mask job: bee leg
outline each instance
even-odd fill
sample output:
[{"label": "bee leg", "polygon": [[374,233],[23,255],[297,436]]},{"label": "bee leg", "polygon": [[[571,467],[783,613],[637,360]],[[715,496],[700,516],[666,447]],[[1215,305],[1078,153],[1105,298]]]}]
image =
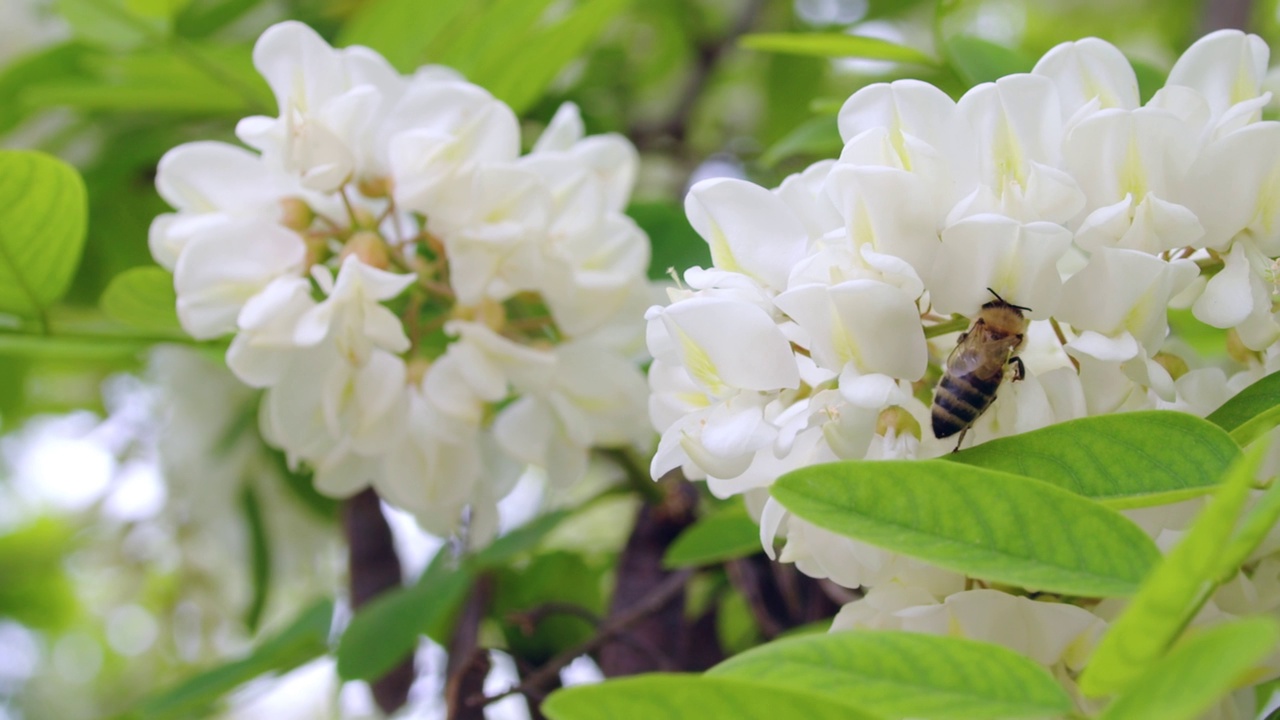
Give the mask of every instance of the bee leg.
[{"label": "bee leg", "polygon": [[1013,381],[1022,381],[1025,377],[1025,366],[1023,362],[1020,358],[1015,356],[1015,357],[1010,358],[1009,363],[1015,367]]},{"label": "bee leg", "polygon": [[965,427],[966,428],[962,429],[959,435],[956,447],[951,451],[954,453],[959,451],[964,438],[969,428]]}]

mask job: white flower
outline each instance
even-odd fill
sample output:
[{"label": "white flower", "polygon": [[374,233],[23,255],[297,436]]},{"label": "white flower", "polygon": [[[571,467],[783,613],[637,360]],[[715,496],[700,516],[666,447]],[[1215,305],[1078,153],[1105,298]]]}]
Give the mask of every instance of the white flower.
[{"label": "white flower", "polygon": [[198,339],[211,339],[235,330],[237,316],[247,301],[277,278],[298,275],[301,271],[306,248],[298,235],[280,226],[251,219],[237,219],[203,228],[192,235],[177,260],[174,270],[175,289],[178,296],[177,311],[184,330]]},{"label": "white flower", "polygon": [[1032,74],[1046,77],[1053,81],[1061,103],[1064,123],[1069,127],[1101,110],[1111,109],[1132,110],[1139,106],[1139,88],[1135,72],[1124,54],[1112,44],[1097,38],[1086,38],[1078,41],[1061,43],[1050,50],[1035,65]]},{"label": "white flower", "polygon": [[1202,37],[1183,53],[1170,71],[1165,86],[1184,86],[1195,90],[1207,100],[1212,117],[1213,127],[1217,133],[1229,132],[1260,117],[1262,109],[1270,99],[1261,89],[1268,65],[1269,50],[1264,40],[1256,35],[1246,34],[1238,30],[1223,29]]},{"label": "white flower", "polygon": [[343,263],[336,280],[326,266],[313,267],[312,276],[327,298],[303,314],[298,320],[293,337],[298,345],[311,346],[330,338],[352,365],[362,366],[375,348],[397,353],[406,351],[410,344],[399,318],[380,303],[395,298],[416,281],[412,274],[395,274],[365,265],[354,255],[349,255]]},{"label": "white flower", "polygon": [[698,182],[685,198],[685,209],[692,226],[710,247],[712,259],[717,268],[747,275],[766,287],[778,290],[786,287],[788,271],[805,253],[809,239],[805,228],[788,206],[779,197],[756,185],[736,179],[721,178]]}]

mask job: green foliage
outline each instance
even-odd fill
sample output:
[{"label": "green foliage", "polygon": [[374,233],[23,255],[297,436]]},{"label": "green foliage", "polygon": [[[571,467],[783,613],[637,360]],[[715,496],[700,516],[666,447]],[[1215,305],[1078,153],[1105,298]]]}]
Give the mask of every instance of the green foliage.
[{"label": "green foliage", "polygon": [[602,684],[572,687],[554,692],[543,705],[542,712],[550,720],[597,720],[604,717],[613,720],[706,720],[710,718],[733,718],[737,720],[775,720],[779,718],[804,718],[808,720],[868,720],[877,717],[853,705],[841,703],[816,694],[762,686],[755,682],[726,677],[706,677],[693,675],[651,674],[610,681]]},{"label": "green foliage", "polygon": [[[497,569],[492,611],[500,621],[508,649],[515,655],[536,664],[545,662],[558,653],[591,637],[597,629],[589,616],[599,617],[605,612],[605,599],[602,589],[604,567],[593,567],[579,554],[561,551],[536,554],[526,566]],[[552,612],[544,616],[525,619],[518,614],[542,607],[551,602],[581,608],[581,613]]]},{"label": "green foliage", "polygon": [[1241,455],[1238,447],[1227,434],[1213,424],[1188,414],[1168,411],[1148,411],[1082,418],[1011,437],[997,439],[951,455],[947,459],[981,467],[1035,478],[1115,508],[1130,508],[1169,503],[1210,492],[1233,461]]},{"label": "green foliage", "polygon": [[456,562],[449,546],[443,546],[415,584],[384,593],[358,611],[341,637],[337,650],[338,673],[344,679],[375,679],[397,664],[417,646],[418,638],[424,634],[441,644],[447,644],[460,607],[478,573],[506,565],[522,554],[529,551],[571,513],[560,511],[540,516],[526,525],[500,538],[483,550],[468,558]]},{"label": "green foliage", "polygon": [[706,242],[694,231],[685,218],[682,207],[678,203],[634,203],[627,208],[627,213],[649,236],[652,246],[652,253],[648,275],[652,279],[669,279],[670,269],[682,273],[685,269],[696,266],[709,268],[711,264],[710,251]]},{"label": "green foliage", "polygon": [[943,53],[950,66],[960,78],[967,88],[986,82],[993,82],[1001,77],[1011,74],[1029,72],[1034,65],[1034,60],[1020,51],[990,42],[981,38],[965,35],[956,35],[946,39],[943,45]]},{"label": "green foliage", "polygon": [[78,173],[66,163],[39,152],[27,151],[0,151],[0,311],[26,316],[45,318],[50,306],[66,292],[79,259],[85,236],[86,218],[86,190]]},{"label": "green foliage", "polygon": [[1072,701],[1050,674],[1030,659],[1001,646],[957,638],[893,631],[859,631],[820,635],[811,635],[776,641],[735,656],[708,671],[708,675],[731,677],[770,687],[800,691],[856,704],[859,708],[887,717],[917,717],[943,720],[1050,717],[1071,711]]},{"label": "green foliage", "polygon": [[708,515],[681,533],[668,548],[663,559],[663,565],[669,569],[707,565],[761,553],[760,531],[757,524],[739,506]]},{"label": "green foliage", "polygon": [[247,484],[240,495],[240,508],[248,529],[249,541],[249,564],[252,592],[250,603],[245,613],[245,625],[251,632],[257,630],[265,608],[271,585],[271,562],[270,541],[263,515],[261,503],[255,490]]},{"label": "green foliage", "polygon": [[492,74],[478,74],[475,81],[485,86],[497,97],[505,101],[519,114],[529,109],[567,64],[585,51],[615,17],[627,7],[631,0],[581,0],[574,8],[557,21],[523,37],[512,46],[502,48],[504,56],[478,68],[482,71],[490,67]]},{"label": "green foliage", "polygon": [[[1223,556],[1236,536],[1235,530],[1266,448],[1266,443],[1259,443],[1232,466],[1222,487],[1191,525],[1179,543],[1170,550],[1147,578],[1122,615],[1113,622],[1097,647],[1080,681],[1081,691],[1092,696],[1123,692],[1160,659],[1207,600],[1219,583],[1234,574],[1235,568],[1224,566],[1224,560],[1234,563],[1245,548],[1237,545],[1231,554]],[[1251,535],[1244,542],[1261,541]]]},{"label": "green foliage", "polygon": [[837,155],[843,145],[837,126],[836,118],[830,114],[812,118],[796,127],[768,148],[758,160],[763,167],[770,168],[784,160],[797,155],[814,156],[822,156]]},{"label": "green foliage", "polygon": [[119,323],[144,331],[180,331],[176,310],[176,295],[173,288],[173,278],[169,273],[158,267],[133,268],[114,277],[101,298],[100,305],[106,315]]},{"label": "green foliage", "polygon": [[1207,420],[1229,432],[1234,440],[1245,446],[1280,423],[1280,372],[1275,372],[1262,378],[1241,391],[1208,416]]},{"label": "green foliage", "polygon": [[739,42],[741,47],[752,50],[836,58],[852,58],[900,62],[933,67],[937,63],[933,58],[917,49],[877,38],[856,36],[842,33],[760,33],[743,36]]},{"label": "green foliage", "polygon": [[834,532],[979,578],[1062,594],[1092,597],[1131,595],[1159,556],[1153,542],[1135,525],[1115,511],[1048,484],[1019,476],[942,461],[850,461],[809,466],[783,475],[771,488],[773,496],[799,517]]},{"label": "green foliage", "polygon": [[164,692],[143,701],[128,717],[140,720],[165,720],[208,716],[219,700],[230,691],[254,678],[269,673],[285,673],[325,653],[333,611],[333,603],[327,599],[308,607],[285,629],[258,644],[254,650],[242,658],[199,674]]},{"label": "green foliage", "polygon": [[60,13],[70,24],[74,33],[85,41],[118,50],[133,49],[151,40],[167,35],[171,24],[169,14],[151,12],[162,0],[59,0],[58,7]]},{"label": "green foliage", "polygon": [[473,0],[438,0],[434,2],[422,2],[418,0],[374,0],[361,4],[338,37],[340,45],[366,45],[382,53],[401,72],[410,72],[429,57],[434,40],[451,27],[451,22],[460,15],[468,5],[474,5]]},{"label": "green foliage", "polygon": [[71,544],[71,530],[60,521],[43,517],[0,537],[0,615],[39,629],[61,629],[71,620],[78,607],[71,580],[63,568],[63,559]]},{"label": "green foliage", "polygon": [[1180,644],[1134,681],[1127,692],[1118,698],[1099,716],[1100,720],[1125,720],[1129,718],[1159,718],[1163,720],[1191,720],[1198,717],[1237,686],[1257,664],[1273,652],[1280,641],[1280,624],[1270,617],[1256,617],[1223,624],[1201,631]]},{"label": "green foliage", "polygon": [[450,548],[446,545],[437,554],[433,561],[414,585],[396,589],[380,595],[357,612],[343,634],[336,651],[338,675],[345,680],[377,678],[395,666],[416,648],[420,635],[425,634],[442,643],[448,643],[448,632],[469,589],[474,576],[468,566],[454,567]]}]

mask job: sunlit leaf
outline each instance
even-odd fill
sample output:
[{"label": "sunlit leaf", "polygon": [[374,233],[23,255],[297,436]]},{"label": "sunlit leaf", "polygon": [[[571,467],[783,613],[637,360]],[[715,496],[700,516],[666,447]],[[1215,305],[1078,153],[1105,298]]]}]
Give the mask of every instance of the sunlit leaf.
[{"label": "sunlit leaf", "polygon": [[1100,720],[1127,720],[1131,718],[1159,718],[1163,720],[1191,720],[1199,717],[1235,688],[1254,666],[1273,652],[1280,641],[1280,624],[1270,617],[1255,617],[1219,625],[1196,633],[1154,664],[1099,716]]},{"label": "sunlit leaf", "polygon": [[57,7],[63,18],[67,20],[76,36],[88,42],[117,50],[131,49],[167,35],[171,26],[171,18],[166,15],[157,15],[150,12],[142,13],[130,6],[138,2],[150,5],[164,0],[58,0]]},{"label": "sunlit leaf", "polygon": [[86,191],[79,174],[69,165],[53,157],[35,151],[0,151],[0,311],[27,316],[42,316],[51,304],[65,293],[80,259],[86,228]]},{"label": "sunlit leaf", "polygon": [[852,703],[861,708],[888,717],[915,717],[941,720],[1050,717],[1069,712],[1074,705],[1056,680],[1040,666],[1022,655],[998,645],[957,638],[895,631],[861,631],[797,637],[773,642],[730,658],[707,673],[733,677],[764,685],[802,691]]},{"label": "sunlit leaf", "polygon": [[1224,483],[1177,544],[1166,555],[1144,582],[1125,610],[1110,626],[1100,641],[1080,681],[1081,691],[1092,696],[1123,692],[1164,654],[1216,587],[1222,573],[1222,556],[1228,547],[1241,511],[1248,499],[1255,475],[1266,449],[1261,442],[1246,453],[1228,472]]},{"label": "sunlit leaf", "polygon": [[517,114],[523,113],[537,100],[565,66],[584,52],[614,18],[629,4],[632,0],[583,0],[556,23],[550,25],[528,40],[525,46],[511,49],[513,54],[500,73],[488,78],[475,78],[497,97],[508,103]]},{"label": "sunlit leaf", "polygon": [[146,331],[176,331],[180,330],[175,308],[176,302],[172,276],[159,267],[143,267],[128,270],[113,278],[100,302],[101,308],[105,314],[120,323]]},{"label": "sunlit leaf", "polygon": [[540,516],[498,538],[488,546],[468,558],[468,564],[474,569],[487,569],[504,565],[520,554],[534,549],[538,543],[573,513],[569,510],[558,510]]},{"label": "sunlit leaf", "polygon": [[376,50],[402,72],[411,72],[428,57],[428,50],[434,41],[464,9],[475,4],[473,0],[434,0],[430,3],[419,0],[373,0],[360,4],[358,10],[344,27],[338,38],[338,45],[364,45]]},{"label": "sunlit leaf", "polygon": [[1232,438],[1242,445],[1246,445],[1280,423],[1280,372],[1274,372],[1260,379],[1239,392],[1206,418],[1231,434]]},{"label": "sunlit leaf", "polygon": [[949,460],[1035,478],[1116,508],[1129,508],[1172,502],[1210,492],[1241,451],[1231,437],[1211,423],[1185,413],[1165,411],[1147,411],[1082,418],[1011,437],[997,439],[948,456]]},{"label": "sunlit leaf", "polygon": [[814,524],[840,534],[978,578],[1040,590],[1087,597],[1125,596],[1133,593],[1160,555],[1144,531],[1115,511],[1057,487],[1028,478],[944,461],[850,461],[809,466],[781,476],[770,491],[789,511]]},{"label": "sunlit leaf", "polygon": [[762,552],[759,526],[738,507],[703,517],[683,532],[669,545],[662,563],[668,568],[696,567],[752,555]]},{"label": "sunlit leaf", "polygon": [[333,602],[326,600],[309,607],[288,627],[262,642],[245,657],[199,674],[181,683],[172,689],[145,700],[135,710],[132,716],[145,720],[176,720],[194,717],[208,717],[210,708],[224,695],[256,677],[269,673],[285,673],[325,653],[333,612]]},{"label": "sunlit leaf", "polygon": [[957,35],[947,39],[944,44],[944,53],[949,63],[967,86],[971,87],[986,82],[991,82],[1010,74],[1029,72],[1035,64],[1033,59],[1018,51],[977,37],[965,35]]},{"label": "sunlit leaf", "polygon": [[739,46],[751,50],[808,55],[835,58],[852,58],[891,61],[925,65],[936,65],[936,60],[917,49],[877,38],[852,35],[841,33],[760,33],[745,35],[739,41]]},{"label": "sunlit leaf", "polygon": [[731,718],[735,720],[775,720],[779,718],[804,718],[808,720],[865,720],[876,717],[852,705],[835,702],[818,695],[763,686],[734,678],[691,675],[651,674],[619,679],[593,685],[582,685],[557,691],[548,698],[540,710],[550,720],[656,720],[708,720],[712,718]]}]

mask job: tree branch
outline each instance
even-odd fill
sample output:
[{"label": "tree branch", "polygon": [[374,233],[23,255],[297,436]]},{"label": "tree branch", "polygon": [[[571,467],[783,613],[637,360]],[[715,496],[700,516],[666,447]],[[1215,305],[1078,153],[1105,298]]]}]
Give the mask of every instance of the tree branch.
[{"label": "tree branch", "polygon": [[[356,610],[383,593],[402,585],[402,571],[389,526],[381,511],[379,496],[371,489],[367,489],[344,501],[342,508],[343,527],[348,543],[349,582],[352,608]],[[371,684],[375,701],[384,712],[390,714],[405,704],[409,689],[416,677],[414,658],[411,653],[399,664]]]}]

